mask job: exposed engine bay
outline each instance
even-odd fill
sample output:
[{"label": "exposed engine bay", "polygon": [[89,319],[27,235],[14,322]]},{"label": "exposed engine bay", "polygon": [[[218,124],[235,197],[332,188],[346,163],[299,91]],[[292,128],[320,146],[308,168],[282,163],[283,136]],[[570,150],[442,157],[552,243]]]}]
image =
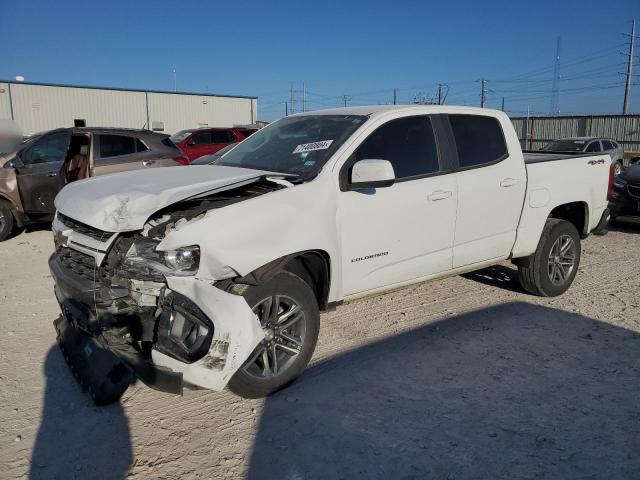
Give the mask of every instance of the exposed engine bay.
[{"label": "exposed engine bay", "polygon": [[[127,388],[134,375],[153,388],[179,394],[184,383],[220,390],[259,341],[262,331],[255,317],[242,297],[230,292],[234,285],[233,281],[217,282],[197,277],[201,247],[195,245],[167,251],[156,250],[166,235],[204,217],[208,212],[286,187],[280,182],[260,178],[254,182],[221,192],[179,202],[152,215],[141,230],[116,234],[101,231],[72,219],[59,212],[54,222],[56,249],[48,262],[56,283],[56,292],[63,314],[55,323],[61,347],[72,370],[98,404],[116,400]],[[205,305],[198,305],[189,298],[207,298],[217,305],[215,313]],[[97,248],[87,246],[88,239],[108,245],[102,256]],[[231,326],[224,323],[224,313],[235,319]]]}]

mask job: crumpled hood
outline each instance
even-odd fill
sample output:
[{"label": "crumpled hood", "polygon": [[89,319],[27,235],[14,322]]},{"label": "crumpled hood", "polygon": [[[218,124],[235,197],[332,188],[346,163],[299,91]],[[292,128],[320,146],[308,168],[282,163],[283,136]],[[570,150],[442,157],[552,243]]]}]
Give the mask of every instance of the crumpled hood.
[{"label": "crumpled hood", "polygon": [[55,206],[58,211],[69,217],[92,227],[109,232],[119,232],[140,230],[151,215],[159,210],[176,202],[207,193],[225,190],[248,183],[268,173],[264,171],[233,167],[204,165],[155,168],[146,170],[137,170],[96,177],[71,183],[63,188],[55,199]]}]

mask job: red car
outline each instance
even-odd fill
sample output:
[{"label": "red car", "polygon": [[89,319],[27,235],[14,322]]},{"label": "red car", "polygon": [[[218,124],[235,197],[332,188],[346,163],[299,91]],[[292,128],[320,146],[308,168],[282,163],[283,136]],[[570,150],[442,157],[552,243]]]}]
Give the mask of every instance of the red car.
[{"label": "red car", "polygon": [[229,145],[243,140],[258,130],[251,128],[200,128],[180,131],[170,137],[173,142],[186,156],[189,163],[194,160],[204,155],[212,154]]}]

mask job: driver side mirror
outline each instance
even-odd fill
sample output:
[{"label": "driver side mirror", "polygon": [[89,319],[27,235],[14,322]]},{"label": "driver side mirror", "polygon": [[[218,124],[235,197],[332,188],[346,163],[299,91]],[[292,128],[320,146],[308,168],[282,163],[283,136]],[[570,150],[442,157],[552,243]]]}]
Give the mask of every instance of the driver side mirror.
[{"label": "driver side mirror", "polygon": [[355,162],[351,170],[350,180],[348,184],[348,189],[351,190],[386,187],[393,185],[395,181],[395,173],[392,164],[388,160],[378,159],[366,159]]},{"label": "driver side mirror", "polygon": [[188,146],[194,146],[196,144],[195,141],[196,140],[190,139],[187,143]]},{"label": "driver side mirror", "polygon": [[14,158],[6,164],[5,163],[5,167],[12,168],[17,168],[24,167],[25,165],[22,161],[19,156],[17,156]]}]

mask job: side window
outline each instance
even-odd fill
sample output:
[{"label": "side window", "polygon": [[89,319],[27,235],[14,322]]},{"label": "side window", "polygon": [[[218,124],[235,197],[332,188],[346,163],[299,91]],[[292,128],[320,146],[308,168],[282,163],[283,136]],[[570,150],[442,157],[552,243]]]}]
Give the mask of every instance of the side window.
[{"label": "side window", "polygon": [[602,151],[600,146],[600,142],[598,141],[592,141],[587,147],[585,151],[586,152],[598,152]]},{"label": "side window", "polygon": [[235,138],[231,132],[225,131],[214,131],[213,134],[213,143],[227,143],[235,141]]},{"label": "side window", "polygon": [[434,134],[430,119],[425,116],[416,116],[397,119],[384,124],[372,133],[358,148],[355,153],[355,160],[370,159],[382,159],[390,161],[393,166],[396,178],[399,179],[434,173],[439,170],[438,157]]},{"label": "side window", "polygon": [[508,152],[500,122],[495,118],[486,116],[468,115],[448,115],[458,151],[459,166],[463,168],[483,165],[493,162],[505,156]]},{"label": "side window", "polygon": [[100,158],[107,158],[135,153],[136,149],[136,139],[133,137],[118,135],[100,135],[99,143],[100,147]]},{"label": "side window", "polygon": [[67,153],[70,137],[65,131],[47,136],[39,140],[30,148],[21,155],[21,159],[25,165],[34,164],[55,162],[60,161],[64,161]]},{"label": "side window", "polygon": [[601,140],[602,144],[603,150],[612,150],[615,148],[613,142],[606,140]]},{"label": "side window", "polygon": [[196,135],[194,140],[197,145],[207,144],[211,144],[212,142],[212,136],[210,132],[203,132]]},{"label": "side window", "polygon": [[149,150],[147,146],[138,138],[136,138],[136,152],[143,152]]}]

